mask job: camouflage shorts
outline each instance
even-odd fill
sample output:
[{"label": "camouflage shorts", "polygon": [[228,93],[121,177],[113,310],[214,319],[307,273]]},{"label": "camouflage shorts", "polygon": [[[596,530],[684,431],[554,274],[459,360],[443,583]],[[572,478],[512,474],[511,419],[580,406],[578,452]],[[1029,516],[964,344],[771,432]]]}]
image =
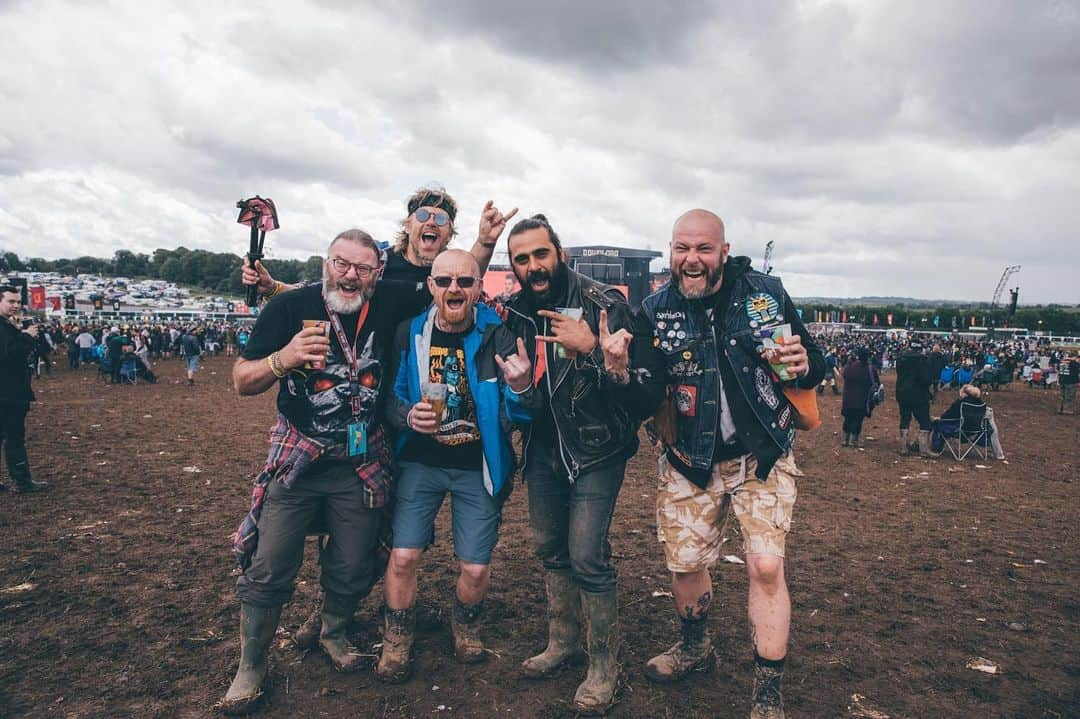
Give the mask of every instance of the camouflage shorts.
[{"label": "camouflage shorts", "polygon": [[700,489],[669,464],[662,454],[659,461],[659,484],[657,496],[657,532],[659,541],[664,544],[667,566],[671,572],[687,573],[709,568],[719,559],[725,526],[732,510],[740,525],[745,553],[784,556],[786,535],[789,530],[797,493],[796,478],[802,475],[790,453],[778,461],[764,483],[755,478],[756,459],[752,456],[715,463],[707,489]]}]

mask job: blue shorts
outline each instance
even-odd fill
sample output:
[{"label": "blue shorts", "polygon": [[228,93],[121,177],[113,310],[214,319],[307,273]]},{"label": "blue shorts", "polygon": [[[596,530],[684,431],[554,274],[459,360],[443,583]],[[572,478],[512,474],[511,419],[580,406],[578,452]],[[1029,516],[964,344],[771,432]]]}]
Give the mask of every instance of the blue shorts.
[{"label": "blue shorts", "polygon": [[423,549],[429,545],[433,536],[434,521],[447,492],[451,497],[452,526],[455,553],[460,560],[468,563],[485,565],[490,564],[492,552],[498,540],[498,529],[501,518],[501,502],[492,497],[484,487],[482,471],[435,468],[414,462],[402,462],[396,491],[393,525],[393,548]]},{"label": "blue shorts", "polygon": [[187,367],[188,371],[193,372],[197,371],[199,367],[198,359],[199,360],[198,355],[190,355],[185,357]]}]

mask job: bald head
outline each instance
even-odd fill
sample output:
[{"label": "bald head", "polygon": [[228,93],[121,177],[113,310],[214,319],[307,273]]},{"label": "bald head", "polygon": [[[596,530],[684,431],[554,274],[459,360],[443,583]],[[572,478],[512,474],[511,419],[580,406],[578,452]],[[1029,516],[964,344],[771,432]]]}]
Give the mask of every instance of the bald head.
[{"label": "bald head", "polygon": [[460,249],[447,249],[438,255],[433,262],[431,272],[432,276],[451,274],[457,276],[462,274],[479,278],[481,274],[478,262],[471,253]]},{"label": "bald head", "polygon": [[724,239],[724,224],[721,218],[713,212],[702,209],[693,209],[686,212],[675,221],[672,231],[673,240],[681,232],[690,232],[694,234],[707,234],[713,236],[722,243]]}]

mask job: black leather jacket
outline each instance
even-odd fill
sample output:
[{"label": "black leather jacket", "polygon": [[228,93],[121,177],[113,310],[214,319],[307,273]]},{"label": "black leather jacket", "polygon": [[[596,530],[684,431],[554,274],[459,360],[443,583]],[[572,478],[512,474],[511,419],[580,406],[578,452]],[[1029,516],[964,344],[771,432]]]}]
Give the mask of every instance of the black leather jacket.
[{"label": "black leather jacket", "polygon": [[[550,412],[555,430],[557,447],[571,481],[581,473],[611,461],[628,458],[638,449],[637,430],[639,421],[627,408],[627,394],[633,390],[633,385],[619,385],[610,381],[604,368],[603,354],[598,344],[590,355],[573,359],[557,357],[553,343],[545,343],[547,369],[540,383],[543,407],[535,413]],[[598,338],[600,309],[607,310],[609,329],[614,332],[621,328],[631,329],[630,307],[620,291],[565,268],[567,275],[566,297],[557,304],[561,307],[582,308],[582,316]],[[518,292],[505,307],[505,324],[519,337],[523,338],[532,366],[536,367],[536,336],[549,334],[548,319],[536,315],[526,292]],[[526,462],[534,425],[523,429],[523,453]]]},{"label": "black leather jacket", "polygon": [[35,400],[31,385],[31,371],[28,365],[28,358],[34,346],[35,340],[28,334],[21,331],[5,318],[0,317],[0,404],[23,405]]}]

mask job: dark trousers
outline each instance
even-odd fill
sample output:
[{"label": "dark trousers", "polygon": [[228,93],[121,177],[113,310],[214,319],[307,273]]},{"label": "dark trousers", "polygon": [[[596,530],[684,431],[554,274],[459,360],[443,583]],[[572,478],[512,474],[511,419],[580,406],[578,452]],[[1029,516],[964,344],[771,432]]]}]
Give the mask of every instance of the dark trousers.
[{"label": "dark trousers", "polygon": [[69,350],[68,352],[69,366],[70,369],[77,369],[79,366],[79,354],[78,350],[73,351]]},{"label": "dark trousers", "polygon": [[911,403],[899,401],[900,420],[899,427],[902,430],[908,429],[911,422],[913,416],[918,423],[921,430],[931,430],[931,425],[928,401],[916,403]]},{"label": "dark trousers", "polygon": [[17,485],[24,485],[29,483],[30,477],[25,441],[25,419],[29,409],[29,404],[0,404],[0,443],[2,447],[10,477]]},{"label": "dark trousers", "polygon": [[524,476],[527,487],[530,519],[536,554],[542,561],[545,570],[571,570],[575,581],[585,592],[602,593],[615,588],[616,572],[610,560],[611,552],[608,533],[617,497],[624,477],[625,461],[619,461],[589,472],[582,472],[572,484],[556,448],[533,438],[529,443]]},{"label": "dark trousers", "polygon": [[860,409],[846,409],[842,411],[843,418],[843,432],[855,435],[861,434],[862,425],[866,416],[864,411]]},{"label": "dark trousers", "polygon": [[351,466],[339,462],[313,469],[298,478],[290,489],[277,480],[271,481],[258,523],[258,543],[250,565],[237,581],[237,593],[243,603],[266,608],[279,606],[288,602],[293,595],[295,579],[302,565],[305,539],[315,520],[321,518],[330,537],[321,557],[321,584],[324,590],[346,602],[357,602],[368,594],[377,579],[376,548],[384,512],[363,507],[363,486]]}]

